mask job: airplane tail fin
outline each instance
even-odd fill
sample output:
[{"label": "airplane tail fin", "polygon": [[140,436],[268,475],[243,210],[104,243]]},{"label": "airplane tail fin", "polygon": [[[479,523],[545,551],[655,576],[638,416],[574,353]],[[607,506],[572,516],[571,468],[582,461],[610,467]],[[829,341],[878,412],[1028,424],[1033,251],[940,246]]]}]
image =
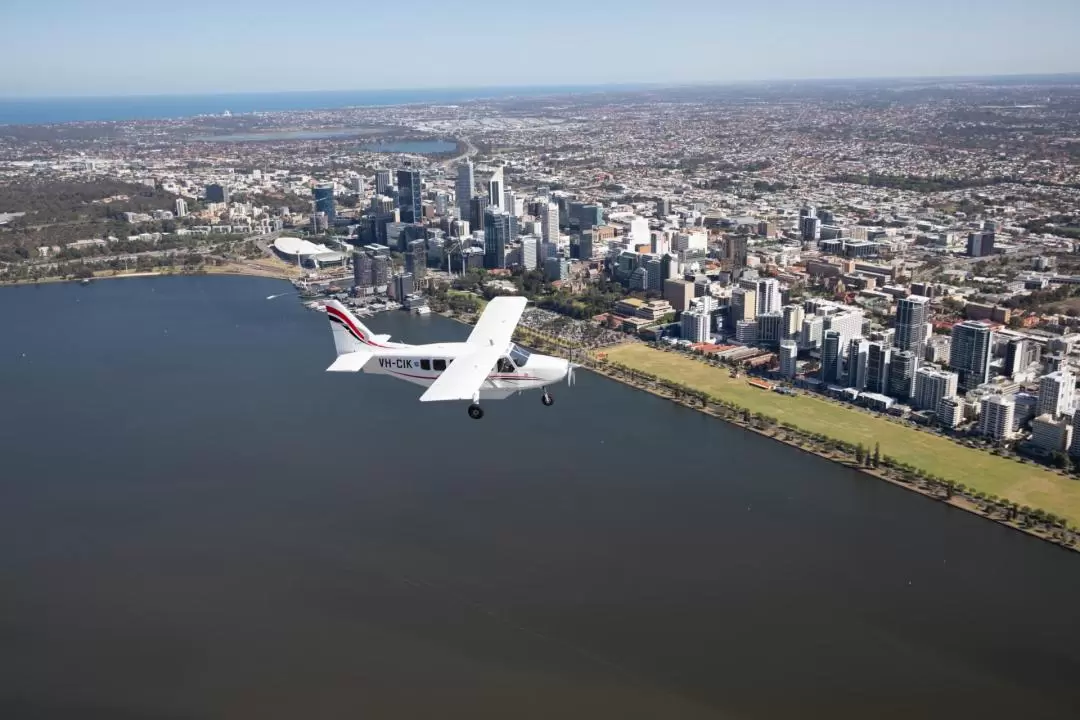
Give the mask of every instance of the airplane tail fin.
[{"label": "airplane tail fin", "polygon": [[376,336],[362,323],[341,303],[336,300],[328,300],[326,304],[326,314],[330,322],[336,349],[338,355],[360,351],[368,351],[373,350],[380,344],[372,340]]}]

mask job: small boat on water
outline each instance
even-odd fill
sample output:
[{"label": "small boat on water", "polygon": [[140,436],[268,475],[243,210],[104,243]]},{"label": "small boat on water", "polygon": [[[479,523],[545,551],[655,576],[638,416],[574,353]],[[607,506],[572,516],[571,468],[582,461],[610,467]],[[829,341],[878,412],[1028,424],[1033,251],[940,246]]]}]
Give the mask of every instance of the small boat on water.
[{"label": "small boat on water", "polygon": [[91,284],[92,280],[92,278],[83,278],[80,283],[80,285],[84,285],[83,286]]},{"label": "small boat on water", "polygon": [[413,312],[418,315],[425,315],[430,313],[430,309],[427,305],[424,305],[413,308]]},{"label": "small boat on water", "polygon": [[312,301],[304,304],[309,309],[314,310],[320,312],[326,312],[325,304],[317,301]]}]

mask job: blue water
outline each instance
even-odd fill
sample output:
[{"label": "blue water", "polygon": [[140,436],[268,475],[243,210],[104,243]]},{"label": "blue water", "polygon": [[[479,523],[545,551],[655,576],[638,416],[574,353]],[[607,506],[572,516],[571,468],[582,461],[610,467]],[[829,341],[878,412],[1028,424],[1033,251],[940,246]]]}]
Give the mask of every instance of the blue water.
[{"label": "blue water", "polygon": [[371,152],[398,153],[429,154],[452,152],[456,147],[455,143],[442,140],[424,140],[420,141],[407,141],[363,144],[362,149]]},{"label": "blue water", "polygon": [[181,118],[207,114],[220,114],[227,110],[234,114],[257,112],[328,109],[356,106],[373,106],[418,103],[443,103],[485,98],[516,96],[540,96],[552,94],[574,94],[635,87],[636,86],[550,86],[345,91],[287,92],[230,94],[0,99],[0,124],[39,124]]}]

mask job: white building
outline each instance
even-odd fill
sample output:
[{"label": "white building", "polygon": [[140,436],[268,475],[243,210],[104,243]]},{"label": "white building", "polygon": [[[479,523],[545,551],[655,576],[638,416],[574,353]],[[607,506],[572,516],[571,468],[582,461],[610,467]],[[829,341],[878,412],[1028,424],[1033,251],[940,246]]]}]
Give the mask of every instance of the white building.
[{"label": "white building", "polygon": [[1038,402],[1037,415],[1049,415],[1055,418],[1061,415],[1073,413],[1076,382],[1075,376],[1067,371],[1057,371],[1044,376],[1039,380]]},{"label": "white building", "polygon": [[181,218],[187,216],[188,212],[187,202],[182,198],[177,198],[175,202],[175,214],[177,218]]},{"label": "white building", "polygon": [[770,278],[758,280],[756,289],[757,295],[757,314],[762,314],[781,310],[781,297],[778,280]]},{"label": "white building", "polygon": [[548,202],[544,213],[541,218],[543,240],[548,243],[557,244],[559,240],[559,209],[557,204]]},{"label": "white building", "polygon": [[1031,439],[1033,444],[1049,452],[1067,452],[1070,447],[1073,433],[1072,418],[1067,417],[1055,418],[1046,414],[1037,417],[1031,421],[1032,434]]},{"label": "white building", "polygon": [[922,367],[915,372],[914,406],[918,409],[927,409],[937,411],[943,398],[956,395],[958,379],[956,374],[930,367]]},{"label": "white building", "polygon": [[824,334],[824,317],[815,315],[803,319],[799,340],[800,347],[807,349],[817,349],[821,346]]},{"label": "white building", "polygon": [[960,425],[963,419],[964,401],[955,396],[946,396],[941,399],[937,408],[937,419],[943,424],[951,428],[955,428]]},{"label": "white building", "polygon": [[675,251],[681,251],[694,250],[707,251],[708,247],[708,237],[706,231],[702,229],[693,229],[686,232],[677,234],[675,238]]},{"label": "white building", "polygon": [[711,339],[710,326],[710,313],[702,310],[690,310],[682,314],[681,319],[681,330],[682,338],[693,343],[698,343],[707,342]]},{"label": "white building", "polygon": [[632,249],[635,245],[646,244],[651,245],[651,235],[647,219],[635,216],[629,219],[628,223],[629,227],[628,232],[628,246]]},{"label": "white building", "polygon": [[1007,440],[1013,438],[1013,418],[1015,410],[1015,402],[1011,396],[994,394],[983,397],[980,404],[979,432],[984,435],[996,441]]},{"label": "white building", "polygon": [[538,239],[533,236],[523,236],[521,240],[522,265],[525,270],[533,270],[538,267],[539,259],[538,252],[539,246]]},{"label": "white building", "polygon": [[865,318],[861,311],[851,310],[824,316],[824,330],[835,330],[840,333],[842,346],[854,338],[862,336],[862,331]]},{"label": "white building", "polygon": [[792,340],[784,340],[780,342],[779,352],[780,372],[784,377],[791,378],[795,376],[797,369],[798,344]]}]

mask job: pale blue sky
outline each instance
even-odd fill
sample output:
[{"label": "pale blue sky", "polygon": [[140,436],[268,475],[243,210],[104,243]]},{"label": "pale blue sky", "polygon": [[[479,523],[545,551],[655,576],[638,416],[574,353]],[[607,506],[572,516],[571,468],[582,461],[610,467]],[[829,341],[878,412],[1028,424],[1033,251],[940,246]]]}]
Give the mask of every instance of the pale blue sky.
[{"label": "pale blue sky", "polygon": [[512,0],[317,0],[310,2],[271,0],[188,0],[171,4],[147,0],[3,0],[0,20],[0,96],[110,95],[621,83],[700,83],[779,79],[1080,72],[1080,0],[677,0],[666,2],[638,0],[519,2]]}]

